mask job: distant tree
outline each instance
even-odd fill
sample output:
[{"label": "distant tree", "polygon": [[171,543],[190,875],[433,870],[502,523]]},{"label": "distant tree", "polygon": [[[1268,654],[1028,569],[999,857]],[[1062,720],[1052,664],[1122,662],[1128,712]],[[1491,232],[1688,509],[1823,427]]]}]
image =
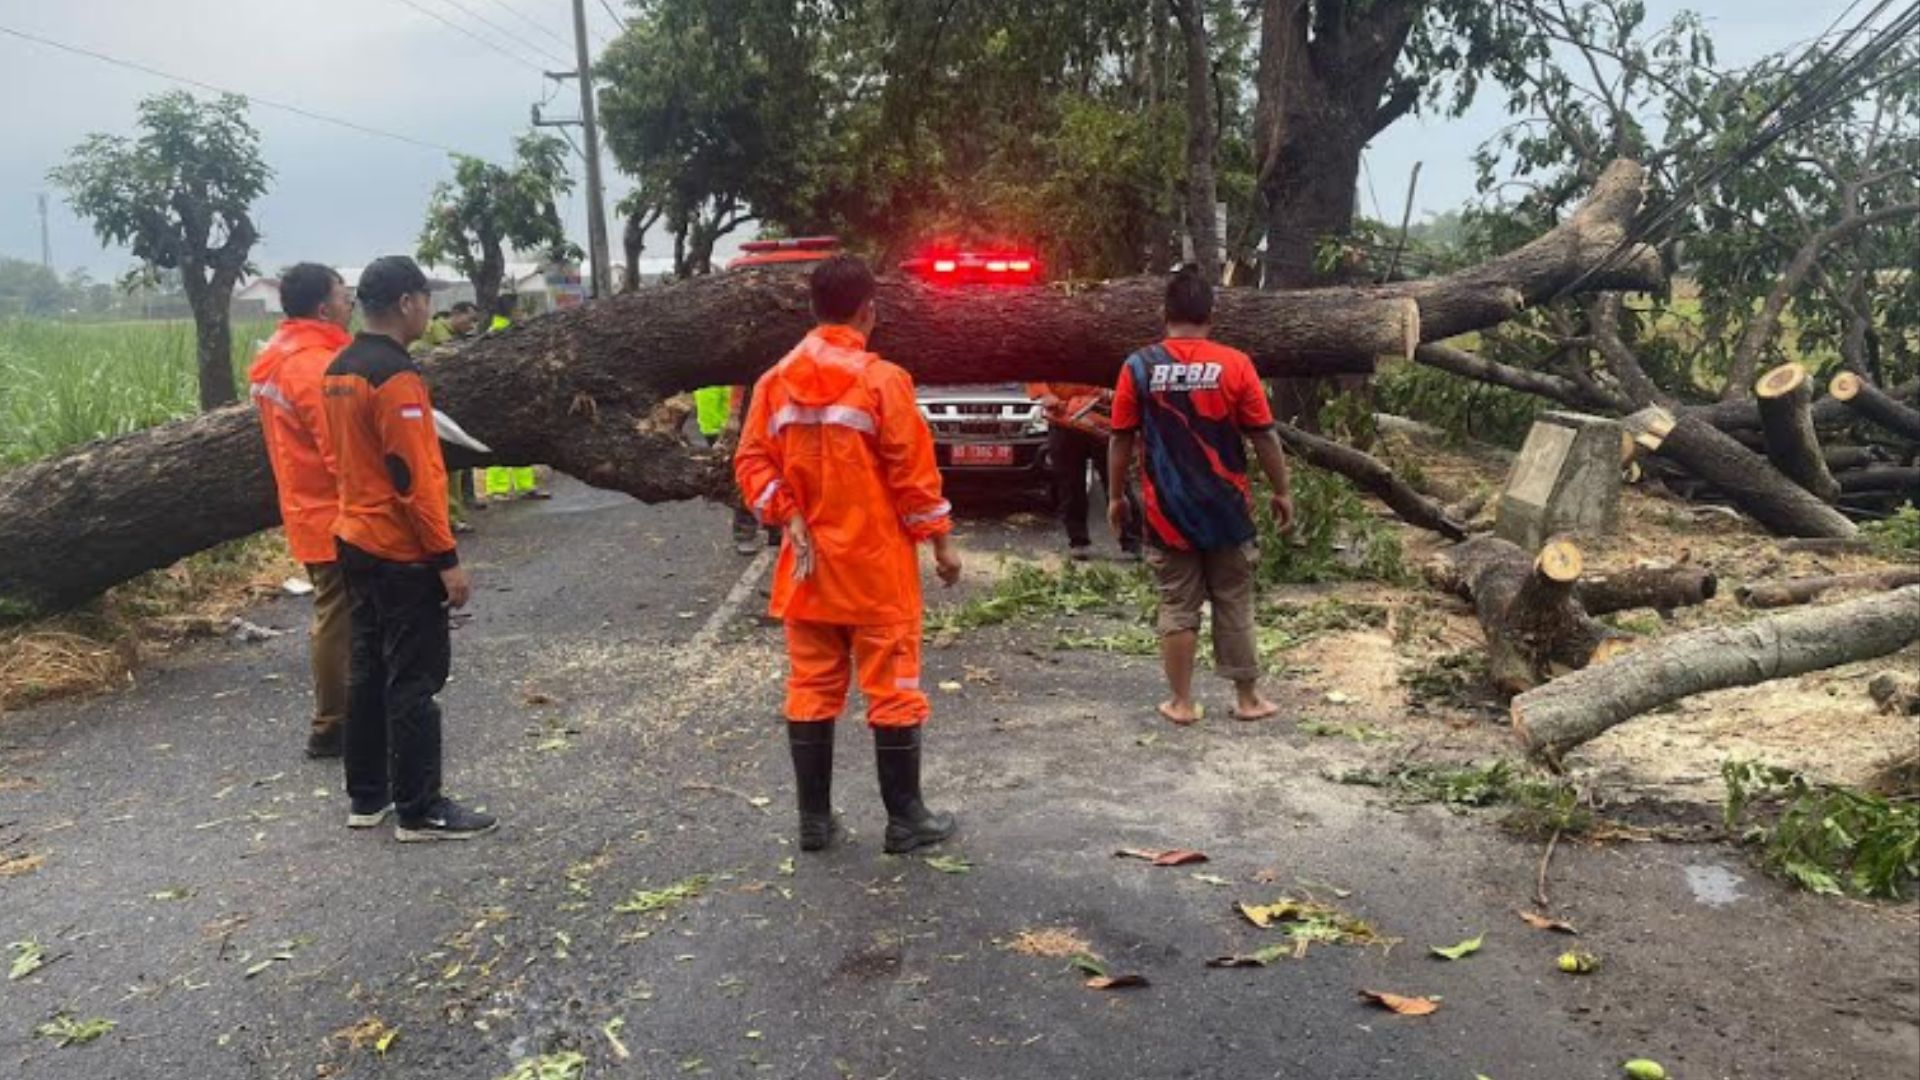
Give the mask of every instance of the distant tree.
[{"label": "distant tree", "polygon": [[508,251],[539,252],[544,259],[571,262],[583,257],[579,248],[567,241],[555,202],[573,188],[566,168],[567,143],[557,138],[529,132],[516,140],[513,166],[504,167],[471,157],[456,157],[454,180],[438,184],[432,195],[416,253],[425,262],[450,264],[472,283],[481,310],[489,310],[502,287]]},{"label": "distant tree", "polygon": [[58,314],[67,307],[68,291],[56,273],[39,264],[11,258],[0,258],[0,316],[32,316],[43,317]]},{"label": "distant tree", "polygon": [[137,138],[94,133],[70,152],[68,162],[49,173],[77,214],[90,219],[101,242],[129,246],[142,265],[127,278],[130,285],[166,272],[177,272],[196,321],[200,406],[210,409],[236,401],[229,311],[232,292],[240,277],[251,270],[249,255],[260,234],[250,216],[252,203],[265,191],[271,172],[258,153],[258,134],[247,120],[245,98],[226,94],[208,103],[180,90],[149,97],[138,105]]}]

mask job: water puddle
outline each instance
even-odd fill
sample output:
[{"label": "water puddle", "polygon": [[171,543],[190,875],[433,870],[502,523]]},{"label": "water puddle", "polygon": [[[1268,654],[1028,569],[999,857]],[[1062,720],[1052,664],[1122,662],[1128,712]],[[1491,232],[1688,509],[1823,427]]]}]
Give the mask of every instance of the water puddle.
[{"label": "water puddle", "polygon": [[1706,864],[1689,864],[1684,869],[1686,882],[1696,901],[1711,907],[1724,907],[1744,898],[1740,888],[1744,878],[1720,865]]}]

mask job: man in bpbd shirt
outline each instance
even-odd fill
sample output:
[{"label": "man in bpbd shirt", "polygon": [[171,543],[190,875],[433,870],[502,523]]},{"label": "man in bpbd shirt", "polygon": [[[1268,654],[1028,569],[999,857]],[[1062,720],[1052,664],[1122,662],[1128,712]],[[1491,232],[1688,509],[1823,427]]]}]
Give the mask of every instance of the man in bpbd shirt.
[{"label": "man in bpbd shirt", "polygon": [[471,587],[460,563],[448,517],[447,480],[425,379],[406,348],[423,333],[431,314],[430,283],[410,258],[391,256],[377,259],[363,271],[357,290],[366,328],[332,361],[325,378],[325,404],[340,484],[339,514],[334,529],[351,603],[351,675],[344,750],[350,828],[371,828],[395,813],[397,840],[467,839],[493,830],[493,817],[461,806],[441,794],[441,712],[435,696],[445,684],[450,667],[449,609],[466,605]]},{"label": "man in bpbd shirt", "polygon": [[[1161,653],[1172,696],[1158,708],[1170,722],[1186,726],[1200,719],[1192,688],[1202,604],[1210,602],[1216,670],[1235,685],[1235,719],[1256,720],[1273,716],[1278,708],[1261,696],[1254,624],[1255,575],[1259,560],[1245,445],[1250,440],[1271,487],[1270,509],[1280,530],[1289,529],[1293,514],[1286,463],[1267,397],[1249,357],[1208,339],[1214,298],[1211,286],[1200,275],[1184,269],[1172,277],[1166,293],[1166,340],[1129,355],[1119,378],[1113,406],[1109,466],[1114,491],[1124,492],[1137,447],[1141,448],[1148,556],[1158,581]],[[1108,517],[1118,533],[1129,510],[1123,497],[1112,496]]]}]

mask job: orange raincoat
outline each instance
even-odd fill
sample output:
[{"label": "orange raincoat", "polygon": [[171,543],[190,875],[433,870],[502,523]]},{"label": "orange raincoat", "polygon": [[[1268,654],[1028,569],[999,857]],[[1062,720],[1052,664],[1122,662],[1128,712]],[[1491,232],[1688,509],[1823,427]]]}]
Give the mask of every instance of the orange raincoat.
[{"label": "orange raincoat", "polygon": [[323,403],[322,380],[329,362],[351,339],[348,331],[328,321],[306,318],[285,319],[249,368],[250,393],[258,408],[271,466],[275,477],[285,535],[293,558],[307,565],[333,564],[337,557],[332,530],[338,507],[337,471]]},{"label": "orange raincoat", "polygon": [[865,350],[863,335],[843,325],[819,326],[756,384],[733,464],[743,498],[766,525],[784,525],[797,513],[809,527],[814,546],[814,570],[805,581],[794,581],[791,533],[782,543],[769,612],[787,623],[790,669],[786,714],[793,720],[833,720],[844,706],[853,656],[874,725],[912,725],[925,719],[929,706],[919,687],[919,642],[922,611],[917,543],[951,531],[950,507],[943,495],[930,432],[916,405],[911,377],[902,369]]}]

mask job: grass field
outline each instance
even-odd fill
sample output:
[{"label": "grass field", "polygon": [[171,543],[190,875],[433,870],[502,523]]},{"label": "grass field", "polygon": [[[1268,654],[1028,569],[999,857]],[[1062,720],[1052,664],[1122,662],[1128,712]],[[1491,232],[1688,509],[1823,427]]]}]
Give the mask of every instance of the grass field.
[{"label": "grass field", "polygon": [[[197,409],[194,327],[187,321],[155,321],[88,324],[36,320],[0,320],[0,469],[45,456],[96,438],[119,434],[193,414]],[[259,340],[271,333],[271,322],[238,322],[233,326],[234,364],[238,386]]]}]

